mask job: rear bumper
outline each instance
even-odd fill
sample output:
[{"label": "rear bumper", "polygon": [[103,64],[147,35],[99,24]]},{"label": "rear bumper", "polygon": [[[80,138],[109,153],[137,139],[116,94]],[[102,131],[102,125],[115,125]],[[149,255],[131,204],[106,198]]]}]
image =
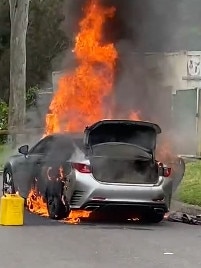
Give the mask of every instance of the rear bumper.
[{"label": "rear bumper", "polygon": [[81,176],[77,173],[75,190],[71,199],[70,203],[71,209],[96,210],[112,210],[117,208],[117,210],[130,210],[154,208],[164,208],[165,212],[167,209],[168,203],[166,198],[171,189],[171,181],[169,180],[167,181],[167,185],[165,185],[165,179],[161,177],[157,185],[134,185],[112,184],[100,183],[94,179],[91,175],[86,174]]},{"label": "rear bumper", "polygon": [[168,208],[165,202],[153,202],[148,203],[136,202],[135,203],[131,202],[117,202],[97,201],[89,201],[84,204],[81,208],[83,210],[103,212],[123,213],[127,213],[140,212],[150,210],[154,210],[159,213],[164,213],[168,212]]}]

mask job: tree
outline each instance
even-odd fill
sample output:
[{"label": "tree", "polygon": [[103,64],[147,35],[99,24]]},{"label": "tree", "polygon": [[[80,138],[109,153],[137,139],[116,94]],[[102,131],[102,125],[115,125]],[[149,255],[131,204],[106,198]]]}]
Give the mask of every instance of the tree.
[{"label": "tree", "polygon": [[9,130],[15,129],[18,131],[24,127],[26,107],[26,37],[28,22],[29,0],[9,0],[10,8],[11,33],[10,40],[10,87],[9,110]]},{"label": "tree", "polygon": [[[27,30],[26,43],[27,52],[26,53],[27,64],[26,71],[27,75],[26,79],[27,89],[42,84],[48,80],[48,74],[50,74],[52,70],[59,67],[59,65],[51,67],[56,57],[56,60],[59,54],[69,46],[69,41],[61,27],[62,23],[64,20],[63,9],[64,11],[63,4],[64,0],[31,0],[29,6],[29,21]],[[9,96],[9,86],[10,80],[9,76],[10,70],[10,34],[11,30],[10,23],[9,0],[0,0],[0,78],[0,98],[8,102]],[[64,29],[68,27],[64,25]],[[57,62],[62,62],[58,60]]]},{"label": "tree", "polygon": [[63,4],[64,0],[32,0],[30,4],[29,21],[27,36],[27,86],[30,87],[47,82],[49,74],[53,71],[52,64],[55,58],[63,51],[68,47],[68,40],[66,36],[64,31],[61,30],[61,25],[64,20],[65,16],[63,14]]},{"label": "tree", "polygon": [[0,3],[0,58],[1,56],[5,50],[5,49],[9,48],[9,44],[10,40],[9,41],[10,29],[10,25],[9,10],[9,4],[7,0],[1,0]]},{"label": "tree", "polygon": [[10,21],[9,8],[9,4],[8,0],[1,0],[0,3],[0,78],[1,76],[0,83],[0,99],[2,99],[8,102],[9,90],[9,83],[10,63],[9,59],[10,55]]}]

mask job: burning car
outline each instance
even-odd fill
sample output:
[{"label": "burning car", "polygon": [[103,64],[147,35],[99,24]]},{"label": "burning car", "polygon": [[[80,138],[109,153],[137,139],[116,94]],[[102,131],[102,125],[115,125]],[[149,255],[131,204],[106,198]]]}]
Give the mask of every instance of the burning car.
[{"label": "burning car", "polygon": [[176,162],[176,172],[171,173],[171,167],[157,161],[155,156],[157,135],[161,133],[161,128],[157,125],[149,122],[126,120],[102,120],[86,128],[82,137],[76,135],[62,134],[55,134],[46,136],[30,149],[27,144],[19,148],[19,155],[10,157],[4,168],[3,179],[3,185],[4,191],[12,193],[18,190],[23,197],[27,198],[29,191],[33,184],[37,185],[37,189],[44,198],[47,204],[48,211],[50,218],[60,219],[68,216],[71,210],[82,210],[118,213],[126,214],[127,217],[132,217],[136,211],[140,211],[143,215],[143,219],[156,223],[160,222],[163,218],[165,213],[169,210],[171,202],[174,179],[181,181],[185,170],[185,165],[182,159],[178,158]]}]

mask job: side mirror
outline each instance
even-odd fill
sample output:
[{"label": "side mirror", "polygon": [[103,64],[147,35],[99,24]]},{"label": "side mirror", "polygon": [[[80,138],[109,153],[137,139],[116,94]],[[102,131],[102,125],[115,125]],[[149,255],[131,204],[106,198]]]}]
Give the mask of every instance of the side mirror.
[{"label": "side mirror", "polygon": [[29,150],[29,146],[28,145],[25,145],[21,146],[18,150],[18,151],[20,154],[27,155]]}]

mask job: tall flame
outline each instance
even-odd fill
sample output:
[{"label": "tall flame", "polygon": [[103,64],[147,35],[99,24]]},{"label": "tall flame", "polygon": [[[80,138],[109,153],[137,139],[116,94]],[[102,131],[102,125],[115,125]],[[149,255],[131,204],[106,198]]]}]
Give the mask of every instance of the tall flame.
[{"label": "tall flame", "polygon": [[[112,97],[114,81],[115,65],[118,57],[118,53],[113,44],[103,44],[103,28],[104,24],[108,18],[112,18],[115,14],[115,7],[104,7],[99,4],[99,0],[90,0],[85,10],[85,15],[80,24],[80,31],[76,38],[75,47],[73,51],[78,62],[78,67],[73,71],[65,74],[58,80],[58,87],[49,108],[50,112],[46,117],[46,126],[44,136],[55,133],[67,132],[82,132],[86,126],[91,124],[104,118],[114,118],[115,101]],[[31,212],[44,216],[48,216],[47,206],[43,198],[32,188],[28,197],[28,207]],[[90,213],[85,211],[72,211],[69,216],[64,222],[73,223],[79,222],[79,219],[89,217]],[[132,112],[128,116],[130,119],[139,120],[139,112]]]},{"label": "tall flame", "polygon": [[[115,64],[118,56],[115,48],[113,44],[103,44],[102,36],[103,26],[107,18],[113,17],[115,13],[115,8],[101,7],[98,0],[90,0],[85,10],[85,16],[80,23],[80,31],[77,36],[74,51],[77,60],[79,64],[77,68],[72,73],[67,73],[60,78],[58,82],[58,87],[49,108],[50,112],[46,118],[46,123],[45,136],[54,133],[58,133],[66,131],[73,132],[82,132],[86,125],[90,124],[107,117],[111,115],[111,110],[104,106],[105,99],[110,97],[113,88]],[[32,188],[27,199],[28,207],[31,212],[44,216],[48,216],[47,206],[43,198]],[[72,211],[69,216],[65,221],[69,223],[77,223],[81,217],[88,217],[90,213],[85,211]]]},{"label": "tall flame", "polygon": [[104,118],[108,117],[108,111],[104,105],[105,99],[111,95],[113,87],[114,77],[114,71],[115,65],[118,55],[116,50],[113,44],[103,44],[102,36],[103,26],[107,19],[113,17],[115,13],[115,8],[101,7],[98,0],[91,0],[85,10],[85,17],[80,23],[80,31],[77,36],[74,51],[76,58],[79,63],[78,67],[71,73],[67,73],[60,78],[58,82],[58,88],[49,107],[50,111],[46,118],[46,135],[58,132],[68,131],[71,132],[82,132],[86,126]]},{"label": "tall flame", "polygon": [[[114,83],[115,65],[118,58],[118,54],[114,44],[103,44],[103,28],[104,24],[108,18],[112,18],[115,14],[115,7],[108,8],[100,5],[99,0],[89,0],[85,10],[85,15],[80,24],[80,31],[76,37],[74,51],[76,60],[78,61],[78,67],[73,71],[65,74],[58,80],[58,87],[49,108],[50,113],[46,117],[46,124],[44,136],[54,133],[69,132],[82,132],[86,126],[91,124],[104,118],[114,119],[115,101],[112,97]],[[30,211],[43,216],[48,216],[48,212],[46,203],[43,198],[35,189],[32,189],[27,199],[27,204]],[[64,222],[69,223],[78,223],[81,218],[88,218],[91,212],[83,211],[72,211],[69,216]],[[132,111],[126,116],[133,120],[140,120],[140,115],[139,111],[136,112]],[[163,154],[168,151],[166,147],[162,147],[164,148]],[[60,171],[62,176],[62,169]]]}]

